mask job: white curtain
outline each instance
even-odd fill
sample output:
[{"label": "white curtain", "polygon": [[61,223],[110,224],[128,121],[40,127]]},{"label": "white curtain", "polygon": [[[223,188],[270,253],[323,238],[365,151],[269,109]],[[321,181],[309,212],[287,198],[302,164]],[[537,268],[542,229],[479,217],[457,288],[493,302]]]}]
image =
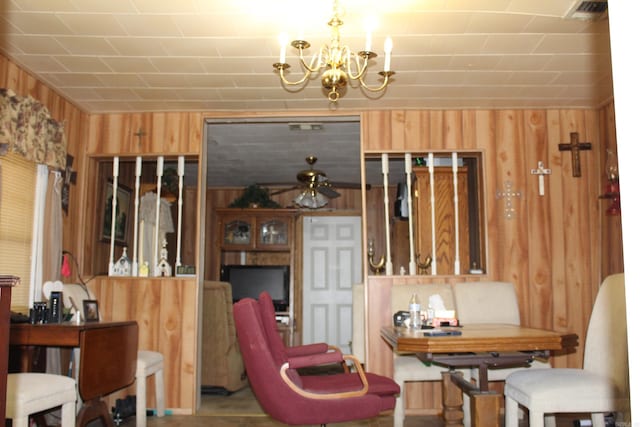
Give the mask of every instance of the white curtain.
[{"label": "white curtain", "polygon": [[42,300],[43,268],[44,244],[43,238],[44,226],[44,219],[46,204],[46,197],[48,181],[48,166],[38,164],[37,169],[37,176],[35,193],[34,198],[34,213],[32,237],[31,276],[29,303],[29,307],[33,307],[33,303]]}]

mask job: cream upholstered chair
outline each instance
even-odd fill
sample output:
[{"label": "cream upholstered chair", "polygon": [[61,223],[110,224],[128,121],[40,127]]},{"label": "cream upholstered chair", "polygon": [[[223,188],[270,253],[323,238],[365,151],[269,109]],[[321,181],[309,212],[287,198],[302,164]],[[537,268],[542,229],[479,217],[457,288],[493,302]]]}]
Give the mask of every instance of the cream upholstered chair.
[{"label": "cream upholstered chair", "polygon": [[[457,317],[462,325],[477,323],[496,323],[520,325],[520,314],[516,291],[513,283],[505,282],[489,281],[485,282],[461,282],[453,285],[453,290],[457,312]],[[488,381],[504,381],[508,375],[516,371],[532,367],[539,368],[550,368],[548,361],[535,359],[530,366],[488,370]],[[464,425],[470,425],[469,413],[470,405],[468,396],[464,394]],[[479,372],[477,368],[472,368],[469,373],[472,380],[479,381]]]},{"label": "cream upholstered chair", "polygon": [[[394,414],[394,427],[402,427],[404,423],[405,413],[405,390],[406,382],[420,381],[439,381],[443,378],[441,372],[447,369],[437,365],[428,366],[417,358],[415,354],[401,355],[394,352],[393,363],[394,372],[393,377],[395,381],[400,387],[400,392],[397,398]],[[422,284],[420,285],[394,285],[391,289],[391,305],[392,313],[402,310],[404,311],[408,310],[409,301],[413,293],[417,293],[424,308],[428,303],[430,295],[439,294],[442,298],[446,309],[454,308],[454,300],[450,285],[444,284]]]},{"label": "cream upholstered chair", "polygon": [[507,377],[505,387],[505,427],[518,427],[518,422],[516,414],[519,404],[529,409],[529,427],[542,427],[545,421],[550,425],[555,425],[554,413],[591,413],[593,427],[604,427],[604,413],[628,410],[629,400],[628,363],[624,277],[621,273],[606,278],[603,282],[597,296],[588,326],[584,350],[583,369],[558,368],[546,370],[530,370],[514,373]]},{"label": "cream upholstered chair", "polygon": [[147,377],[153,375],[155,384],[156,413],[159,418],[165,415],[164,387],[163,368],[163,355],[159,352],[143,350],[139,350],[137,357],[136,380],[136,427],[142,427],[146,426],[146,387]]},{"label": "cream upholstered chair", "polygon": [[[160,417],[165,415],[164,383],[163,372],[163,355],[159,352],[144,350],[138,350],[136,373],[136,423],[137,427],[144,427],[146,424],[146,383],[147,377],[153,375],[155,384],[156,414]],[[86,300],[96,299],[95,295],[85,286],[77,284],[64,284],[63,293],[63,299],[65,307],[73,307],[72,311],[77,310],[82,310],[82,302]],[[76,353],[76,360],[79,360]]]},{"label": "cream upholstered chair", "polygon": [[77,397],[76,382],[73,378],[60,375],[37,373],[16,373],[7,375],[6,418],[12,419],[12,427],[29,427],[29,415],[56,408],[61,406],[61,427],[75,427],[76,419],[76,401]]}]

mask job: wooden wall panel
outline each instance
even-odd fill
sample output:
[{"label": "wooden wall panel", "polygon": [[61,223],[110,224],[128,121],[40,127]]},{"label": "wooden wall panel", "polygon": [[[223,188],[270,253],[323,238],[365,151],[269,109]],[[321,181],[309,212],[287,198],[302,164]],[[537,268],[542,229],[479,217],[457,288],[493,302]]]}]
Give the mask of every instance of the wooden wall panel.
[{"label": "wooden wall panel", "polygon": [[[101,319],[107,321],[136,320],[139,326],[139,348],[161,352],[164,356],[164,372],[166,405],[183,413],[190,413],[195,406],[194,393],[197,346],[196,328],[197,316],[194,304],[198,297],[196,279],[164,278],[131,278],[97,277],[89,283],[89,287],[94,293],[99,303]],[[153,398],[153,388],[148,388],[147,393]],[[130,394],[135,393],[134,389],[129,389]]]},{"label": "wooden wall panel", "polygon": [[[92,115],[90,123],[91,134],[86,147],[87,154],[94,156],[133,155],[146,155],[151,156],[175,154],[196,155],[201,152],[202,144],[204,120],[201,113],[138,113],[136,114],[114,114]],[[142,131],[141,137],[135,135]]]},{"label": "wooden wall panel", "polygon": [[[598,200],[603,184],[603,143],[616,147],[611,106],[607,106],[601,110],[522,110],[432,111],[424,112],[363,114],[364,135],[375,135],[372,141],[363,139],[363,154],[370,155],[386,152],[419,151],[462,148],[481,151],[484,155],[487,226],[489,231],[487,272],[480,279],[512,281],[517,285],[523,324],[575,332],[583,339],[598,285],[606,275],[621,271],[621,239],[618,231],[619,217],[603,217],[607,203]],[[468,280],[466,276],[433,279],[428,276],[411,278],[368,276],[366,289],[368,317],[368,364],[374,372],[390,374],[391,359],[389,349],[379,338],[379,326],[389,323],[391,314],[386,308],[390,283],[401,281],[454,281]],[[580,132],[580,140],[592,142],[593,150],[581,152],[582,178],[572,177],[570,152],[558,152],[558,143],[569,141],[569,134],[574,131]],[[513,182],[512,189],[522,194],[512,201],[517,213],[512,220],[504,216],[504,200],[496,198],[496,191],[503,191],[506,180]],[[538,196],[538,178],[529,172],[536,168],[538,159],[553,171],[545,180],[545,196]],[[381,208],[367,198],[367,229],[380,227]],[[553,358],[556,366],[580,367],[583,353],[580,346],[574,354]],[[414,145],[415,134],[424,131],[428,133],[419,146]],[[396,130],[409,126],[406,133]],[[415,123],[416,116],[426,123]]]}]

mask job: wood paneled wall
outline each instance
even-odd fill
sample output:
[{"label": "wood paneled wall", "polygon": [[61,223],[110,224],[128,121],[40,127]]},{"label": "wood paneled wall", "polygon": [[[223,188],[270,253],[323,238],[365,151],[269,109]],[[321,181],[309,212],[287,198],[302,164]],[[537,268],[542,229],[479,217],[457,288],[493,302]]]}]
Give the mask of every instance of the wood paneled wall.
[{"label": "wood paneled wall", "polygon": [[[393,111],[363,113],[363,148],[366,156],[386,152],[423,152],[431,150],[480,150],[484,156],[486,206],[488,234],[488,266],[484,276],[432,277],[368,277],[366,289],[367,301],[367,365],[370,370],[387,375],[392,375],[391,349],[380,338],[379,329],[390,322],[389,289],[392,284],[407,282],[417,283],[450,282],[470,280],[499,280],[513,282],[517,288],[522,320],[525,325],[578,333],[583,343],[587,324],[597,289],[604,276],[622,271],[622,259],[619,217],[607,217],[603,214],[608,205],[597,197],[602,193],[605,180],[603,170],[605,148],[615,148],[613,107],[607,106],[601,110]],[[572,177],[571,153],[558,151],[558,143],[569,142],[570,132],[579,132],[580,141],[592,142],[592,151],[581,151],[582,177]],[[504,191],[505,181],[512,181],[514,190],[522,193],[522,197],[514,199],[515,217],[508,220],[504,214],[504,201],[495,197],[496,191]],[[530,173],[540,159],[553,171],[545,180],[546,196],[538,196],[538,178]],[[554,366],[580,367],[582,359],[582,343],[575,353],[554,357]],[[378,221],[367,206],[368,220]]]},{"label": "wood paneled wall", "polygon": [[[102,276],[94,279],[88,285],[98,299],[101,321],[136,320],[139,327],[139,349],[151,350],[161,352],[164,356],[165,401],[168,408],[182,408],[182,412],[191,413],[191,408],[195,408],[194,389],[196,383],[197,325],[196,304],[198,292],[198,285],[196,279],[175,278],[119,278]],[[148,386],[147,391],[150,408],[154,401],[154,387]],[[127,394],[135,394],[135,387],[130,387]]]},{"label": "wood paneled wall", "polygon": [[[596,291],[603,277],[622,270],[621,230],[619,217],[605,217],[607,202],[597,198],[603,192],[605,148],[615,148],[615,118],[612,103],[597,110],[481,110],[373,111],[362,113],[362,136],[364,155],[377,155],[383,152],[423,152],[431,150],[471,150],[484,152],[488,243],[488,271],[481,279],[511,281],[517,285],[523,324],[579,333],[582,341]],[[69,153],[75,157],[73,167],[78,173],[78,183],[71,188],[70,213],[64,217],[63,247],[74,252],[81,262],[81,275],[90,263],[84,256],[92,253],[93,236],[88,235],[93,220],[90,200],[95,189],[95,170],[89,167],[89,159],[104,156],[183,154],[202,156],[203,121],[208,117],[266,116],[260,113],[157,113],[88,115],[0,55],[0,83],[20,95],[30,95],[44,103],[54,118],[65,122]],[[100,300],[100,309],[105,319],[137,319],[141,324],[140,346],[162,351],[169,366],[165,373],[168,407],[194,411],[197,403],[197,315],[199,304],[199,276],[195,279],[94,278],[89,284]],[[379,337],[379,326],[389,323],[388,290],[391,283],[478,280],[477,276],[442,277],[414,276],[370,277],[366,278],[368,369],[383,374],[391,375],[391,352]],[[366,211],[364,239],[375,230],[383,230],[381,191],[368,191],[364,208],[359,196],[343,194],[341,208]],[[580,133],[580,141],[592,142],[592,151],[581,151],[582,177],[571,177],[571,153],[558,151],[558,143],[568,142],[570,131]],[[523,193],[515,202],[515,219],[504,218],[504,201],[492,197],[509,179],[514,189]],[[529,173],[540,159],[553,171],[546,179],[546,196],[540,197],[537,192],[537,178]],[[225,205],[234,197],[230,194],[207,195],[207,222],[214,206]],[[555,366],[579,366],[583,355],[581,346],[577,352],[554,360]],[[212,240],[206,227],[198,232],[196,246]],[[432,397],[431,408],[439,408],[438,396]],[[141,138],[134,136],[140,129],[146,134]],[[202,258],[196,247],[196,259]]]}]

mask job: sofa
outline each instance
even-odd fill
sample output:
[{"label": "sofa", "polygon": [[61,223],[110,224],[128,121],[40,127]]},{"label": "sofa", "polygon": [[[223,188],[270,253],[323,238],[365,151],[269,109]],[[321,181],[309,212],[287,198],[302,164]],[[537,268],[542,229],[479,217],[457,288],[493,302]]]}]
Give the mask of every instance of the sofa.
[{"label": "sofa", "polygon": [[248,382],[242,357],[237,340],[236,331],[233,315],[233,306],[230,282],[205,281],[203,288],[202,356],[202,372],[201,377],[202,393],[230,394],[247,386]]}]

